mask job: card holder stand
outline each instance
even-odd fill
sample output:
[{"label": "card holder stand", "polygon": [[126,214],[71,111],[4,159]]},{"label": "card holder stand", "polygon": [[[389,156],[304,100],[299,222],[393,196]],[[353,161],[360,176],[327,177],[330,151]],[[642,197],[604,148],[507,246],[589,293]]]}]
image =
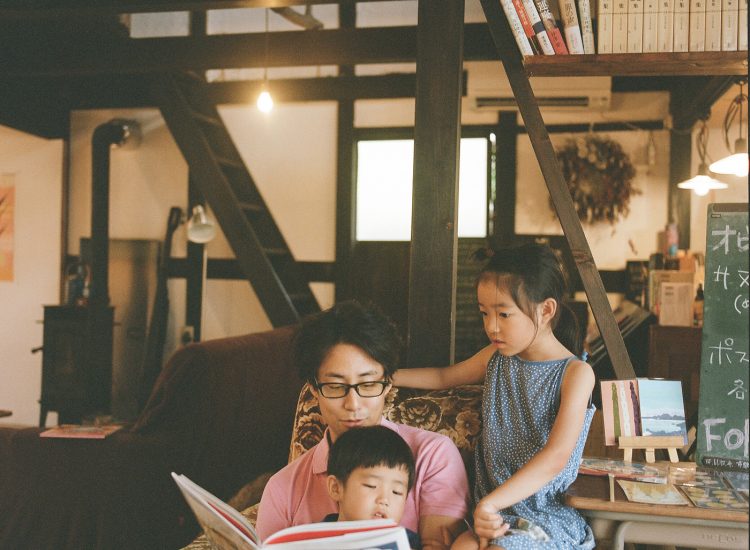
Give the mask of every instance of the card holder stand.
[{"label": "card holder stand", "polygon": [[682,436],[620,436],[618,439],[618,447],[624,451],[624,461],[628,462],[632,462],[632,455],[633,449],[644,449],[645,453],[646,463],[655,463],[655,449],[667,449],[670,461],[674,463],[678,462],[677,449],[684,447],[684,440]]}]

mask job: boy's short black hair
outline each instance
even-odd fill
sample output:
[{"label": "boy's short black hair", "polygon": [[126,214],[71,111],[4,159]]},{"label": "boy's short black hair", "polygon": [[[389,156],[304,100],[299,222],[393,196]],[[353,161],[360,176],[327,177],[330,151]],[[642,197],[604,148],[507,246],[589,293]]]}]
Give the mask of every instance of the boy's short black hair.
[{"label": "boy's short black hair", "polygon": [[337,344],[349,344],[357,347],[384,367],[385,380],[390,380],[398,367],[400,347],[400,340],[394,326],[391,321],[371,305],[364,306],[355,301],[343,301],[327,310],[311,316],[304,321],[297,332],[294,343],[294,358],[301,379],[314,385],[320,367],[329,351]]},{"label": "boy's short black hair", "polygon": [[366,427],[350,429],[340,435],[330,449],[328,461],[328,474],[336,477],[341,483],[345,483],[353,471],[357,468],[370,468],[378,466],[384,466],[390,468],[404,468],[408,474],[408,491],[413,487],[415,475],[415,462],[411,449],[399,434],[386,427],[377,425]]}]

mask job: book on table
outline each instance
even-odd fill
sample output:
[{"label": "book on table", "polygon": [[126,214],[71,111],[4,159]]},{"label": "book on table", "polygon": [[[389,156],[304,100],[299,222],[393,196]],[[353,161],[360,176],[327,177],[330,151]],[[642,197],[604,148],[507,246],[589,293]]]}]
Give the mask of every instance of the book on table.
[{"label": "book on table", "polygon": [[297,550],[304,549],[317,550],[356,550],[365,548],[375,550],[410,550],[405,528],[388,519],[356,521],[326,522],[295,526],[284,529],[268,537],[265,541],[261,541],[251,523],[239,512],[195,483],[185,476],[172,472],[172,476],[209,540],[216,549],[223,550],[253,550],[271,547],[275,550]]},{"label": "book on table", "polygon": [[63,424],[44,431],[38,435],[43,438],[61,438],[84,439],[103,439],[122,428],[122,425],[115,424],[101,425],[89,425]]}]

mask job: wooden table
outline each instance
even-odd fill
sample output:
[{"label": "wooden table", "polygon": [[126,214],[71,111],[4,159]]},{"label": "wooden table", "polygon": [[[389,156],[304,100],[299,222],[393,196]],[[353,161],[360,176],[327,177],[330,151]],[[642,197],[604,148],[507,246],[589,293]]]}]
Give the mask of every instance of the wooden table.
[{"label": "wooden table", "polygon": [[707,548],[748,549],[748,512],[705,509],[689,506],[654,505],[630,502],[620,487],[615,485],[615,502],[609,502],[608,479],[604,477],[581,475],[567,491],[565,500],[567,504],[580,510],[587,518],[594,532],[598,545],[602,539],[611,540],[610,548],[621,550],[626,542]]}]

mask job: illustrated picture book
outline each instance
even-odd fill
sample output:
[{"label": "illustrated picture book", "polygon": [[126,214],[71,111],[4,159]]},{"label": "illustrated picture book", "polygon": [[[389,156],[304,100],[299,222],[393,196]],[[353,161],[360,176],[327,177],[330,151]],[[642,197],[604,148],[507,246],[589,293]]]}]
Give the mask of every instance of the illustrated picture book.
[{"label": "illustrated picture book", "polygon": [[103,439],[122,428],[122,425],[85,425],[63,424],[56,427],[41,432],[39,436],[45,438],[64,438],[87,439]]},{"label": "illustrated picture book", "polygon": [[583,475],[606,476],[611,473],[618,479],[622,479],[629,480],[663,484],[667,483],[667,476],[666,472],[659,468],[641,463],[601,458],[583,457],[579,469],[578,473]]},{"label": "illustrated picture book", "polygon": [[616,445],[620,436],[681,436],[685,445],[688,441],[681,382],[677,380],[670,380],[638,378],[638,379],[601,381],[602,410],[606,445]]},{"label": "illustrated picture book", "polygon": [[406,530],[389,519],[378,520],[327,522],[295,526],[281,530],[261,542],[251,523],[239,512],[193,482],[185,476],[173,472],[172,476],[212,545],[219,550],[254,550],[264,548],[272,548],[276,550],[324,549],[337,550],[357,550],[365,548],[375,550],[410,550]]},{"label": "illustrated picture book", "polygon": [[644,483],[636,481],[618,480],[617,481],[630,502],[634,502],[658,505],[689,505],[687,498],[674,486],[670,484],[662,484]]}]

